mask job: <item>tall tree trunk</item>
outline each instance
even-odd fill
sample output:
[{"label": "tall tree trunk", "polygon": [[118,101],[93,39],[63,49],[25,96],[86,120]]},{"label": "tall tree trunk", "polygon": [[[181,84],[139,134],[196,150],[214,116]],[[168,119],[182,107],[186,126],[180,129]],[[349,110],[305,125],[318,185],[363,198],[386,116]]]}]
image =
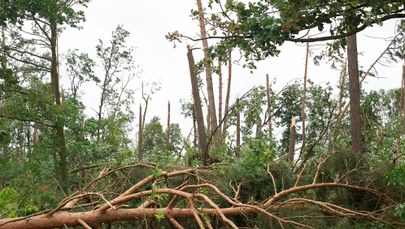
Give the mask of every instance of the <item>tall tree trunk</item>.
[{"label": "tall tree trunk", "polygon": [[102,90],[101,93],[99,105],[97,113],[98,122],[97,123],[97,142],[99,142],[101,137],[101,121],[103,117],[103,110],[105,102],[107,95],[107,89],[109,73],[107,72],[106,71],[104,78],[103,84],[101,90]]},{"label": "tall tree trunk", "polygon": [[229,104],[231,87],[232,71],[232,58],[231,51],[229,51],[228,56],[228,72],[227,87],[225,100],[224,109],[224,117],[222,134],[224,135],[226,134],[227,126],[227,117],[229,110]]},{"label": "tall tree trunk", "polygon": [[361,123],[360,102],[360,88],[359,79],[358,62],[357,41],[356,34],[355,34],[348,37],[347,40],[348,65],[349,81],[350,106],[351,133],[351,150],[356,153],[361,153],[362,149]]},{"label": "tall tree trunk", "polygon": [[402,80],[401,89],[400,106],[400,113],[403,119],[405,125],[405,93],[405,61],[404,59],[404,63],[402,67]]},{"label": "tall tree trunk", "polygon": [[144,85],[142,81],[142,96],[145,103],[145,108],[143,112],[142,121],[142,131],[143,131],[145,124],[146,120],[146,116],[148,108],[148,106],[150,98],[150,94],[149,93],[146,97],[146,95],[144,95]]},{"label": "tall tree trunk", "polygon": [[[59,122],[55,119],[55,127],[57,135],[57,141],[58,141],[56,145],[58,146],[57,152],[59,157],[58,166],[58,172],[57,170],[60,185],[65,194],[68,194],[68,189],[69,185],[68,178],[67,152],[64,132],[64,125]],[[58,70],[59,66],[58,59],[58,38],[57,25],[56,21],[50,21],[51,37],[51,55],[52,59],[51,64],[51,83],[52,93],[54,97],[54,100],[57,106],[61,106],[61,98],[59,84],[59,74]]]},{"label": "tall tree trunk", "polygon": [[338,121],[339,123],[343,112],[343,105],[342,103],[344,94],[344,90],[345,78],[347,70],[347,61],[346,61],[343,66],[341,71],[339,85],[339,90],[338,107]]},{"label": "tall tree trunk", "polygon": [[199,92],[197,75],[195,63],[192,51],[190,47],[188,47],[188,51],[187,55],[189,64],[190,76],[192,89],[192,93],[194,102],[194,110],[196,118],[198,130],[199,147],[201,152],[201,159],[203,167],[208,165],[208,150],[207,139],[205,129],[204,120]]},{"label": "tall tree trunk", "polygon": [[170,101],[168,101],[167,114],[167,122],[166,139],[166,151],[169,151],[170,147],[170,127],[171,129],[170,124],[170,111],[171,113]]},{"label": "tall tree trunk", "polygon": [[302,122],[302,144],[300,152],[300,154],[301,156],[304,151],[306,142],[306,123],[305,125],[306,117],[306,111],[305,113],[306,107],[306,93],[307,85],[308,69],[309,49],[309,43],[307,43],[306,46],[306,56],[305,60],[304,77],[303,87],[302,102],[301,114]]},{"label": "tall tree trunk", "polygon": [[222,74],[222,62],[219,58],[218,61],[218,75],[219,79],[218,92],[219,96],[218,101],[219,99],[218,110],[219,114],[218,115],[218,121],[219,119],[218,126],[218,131],[220,135],[222,131],[221,125],[222,117],[222,109],[223,103],[222,105],[223,97],[223,92],[222,87],[223,89]]},{"label": "tall tree trunk", "polygon": [[237,111],[236,130],[236,155],[237,157],[240,153],[241,141],[241,125],[239,105],[239,97],[236,102]]},{"label": "tall tree trunk", "polygon": [[[7,59],[6,54],[3,54],[1,57],[1,67],[3,71],[5,71],[7,67]],[[2,27],[2,31],[1,38],[2,38],[1,42],[1,46],[3,50],[6,50],[6,41],[4,29],[6,28]]]},{"label": "tall tree trunk", "polygon": [[138,145],[137,150],[138,148],[138,153],[137,158],[139,163],[140,162],[143,160],[142,149],[142,144],[143,126],[142,121],[143,123],[142,112],[142,106],[140,103],[139,112],[139,118],[138,135]]},{"label": "tall tree trunk", "polygon": [[271,88],[270,83],[269,76],[270,75],[266,74],[266,87],[267,105],[267,112],[269,116],[268,121],[268,130],[269,138],[272,139],[272,119],[271,115],[272,111],[271,92]]},{"label": "tall tree trunk", "polygon": [[296,139],[296,122],[295,117],[292,117],[291,122],[290,133],[289,142],[288,155],[287,160],[292,164],[294,160],[295,147]]},{"label": "tall tree trunk", "polygon": [[[202,2],[201,0],[197,0],[197,5],[199,16],[199,23],[204,53],[204,63],[206,78],[206,83],[208,99],[208,115],[210,118],[210,128],[208,128],[212,131],[215,131],[217,127],[217,121],[215,103],[214,91],[213,89],[212,72],[211,63],[208,50],[208,46],[207,35],[205,25],[204,13],[203,9]],[[216,142],[216,138],[217,134],[215,133],[211,133],[214,134],[214,135],[212,139],[214,143]]]},{"label": "tall tree trunk", "polygon": [[[8,144],[4,142],[2,145],[0,157],[1,164],[3,171],[8,171],[7,165],[8,149]],[[1,71],[5,72],[7,68],[7,59],[6,54],[4,54],[0,57],[1,59]],[[2,27],[1,44],[2,49],[5,49],[6,44],[5,37],[4,27]],[[5,186],[7,182],[7,175],[8,174],[4,173],[1,179],[0,189],[1,188],[5,187]],[[0,108],[5,103],[4,98],[1,97],[1,91],[0,93]],[[3,121],[2,118],[0,118],[0,121]]]}]

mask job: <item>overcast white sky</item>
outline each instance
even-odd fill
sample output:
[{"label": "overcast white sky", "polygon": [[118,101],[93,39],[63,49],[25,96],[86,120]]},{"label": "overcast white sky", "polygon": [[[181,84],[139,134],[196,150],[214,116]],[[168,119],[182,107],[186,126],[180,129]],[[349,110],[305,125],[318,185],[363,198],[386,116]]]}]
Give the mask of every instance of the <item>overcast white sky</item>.
[{"label": "overcast white sky", "polygon": [[[191,125],[191,119],[184,122],[184,118],[180,114],[181,110],[179,99],[190,100],[191,91],[188,66],[186,55],[186,45],[201,45],[187,40],[173,48],[173,44],[168,42],[165,38],[165,34],[177,30],[182,33],[192,36],[198,34],[198,22],[190,19],[190,10],[196,8],[195,1],[174,0],[168,1],[114,0],[93,0],[86,11],[87,20],[83,25],[83,29],[79,31],[70,29],[64,32],[60,39],[60,51],[64,52],[68,49],[77,49],[88,53],[94,57],[95,49],[99,39],[107,40],[111,39],[111,32],[119,25],[123,25],[131,34],[127,45],[137,47],[135,51],[135,60],[143,72],[143,78],[161,82],[161,90],[153,96],[147,121],[154,116],[158,116],[164,120],[167,114],[166,104],[169,99],[172,105],[172,123],[182,123],[183,133],[188,132]],[[232,90],[232,98],[243,94],[255,85],[265,85],[265,74],[268,73],[272,79],[276,78],[276,89],[281,89],[290,79],[303,77],[305,49],[303,44],[288,43],[281,48],[282,54],[278,57],[269,59],[260,63],[258,69],[251,75],[248,70],[239,69],[234,71]],[[394,36],[393,22],[387,24],[383,28],[379,27],[362,32],[359,36],[359,51],[363,54],[360,58],[360,65],[367,69],[389,42],[379,39],[372,39],[367,36],[382,37]],[[374,89],[399,87],[401,83],[401,74],[402,64],[391,64],[387,67],[378,65],[379,76],[384,78],[366,80],[368,89]],[[325,63],[322,67],[310,65],[309,70],[309,78],[317,82],[331,81],[333,86],[337,80],[340,73],[331,69]],[[85,96],[87,100],[96,98],[92,91],[85,90]]]}]

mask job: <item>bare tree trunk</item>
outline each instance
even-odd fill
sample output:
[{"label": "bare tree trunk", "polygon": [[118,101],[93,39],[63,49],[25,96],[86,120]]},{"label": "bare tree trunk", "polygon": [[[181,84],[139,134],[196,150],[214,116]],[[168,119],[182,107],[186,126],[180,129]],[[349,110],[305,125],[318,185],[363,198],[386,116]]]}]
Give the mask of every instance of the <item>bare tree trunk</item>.
[{"label": "bare tree trunk", "polygon": [[401,91],[400,104],[400,108],[401,112],[400,112],[403,119],[405,119],[405,61],[404,59],[404,63],[402,67],[402,80]]},{"label": "bare tree trunk", "polygon": [[402,132],[404,132],[405,130],[405,59],[402,68],[402,81],[400,93],[400,114],[403,128]]},{"label": "bare tree trunk", "polygon": [[226,134],[227,126],[227,117],[229,110],[230,91],[231,89],[232,70],[232,59],[231,50],[228,54],[228,71],[227,88],[225,101],[224,112],[225,117],[224,117],[222,134],[224,135]]},{"label": "bare tree trunk", "polygon": [[194,108],[198,129],[199,146],[201,153],[201,157],[202,165],[204,166],[208,165],[208,150],[207,139],[205,129],[204,120],[199,92],[198,86],[198,82],[195,64],[194,59],[191,48],[189,46],[187,55],[189,64],[190,76],[191,81],[193,98],[194,102]]},{"label": "bare tree trunk", "polygon": [[350,105],[351,134],[351,139],[352,141],[351,146],[351,150],[356,153],[361,153],[362,149],[361,123],[360,102],[360,88],[359,79],[358,62],[357,41],[356,34],[355,34],[348,37],[347,40],[348,63],[349,83]]},{"label": "bare tree trunk", "polygon": [[[6,54],[2,54],[0,58],[1,64],[1,69],[4,73],[6,71],[7,67],[7,59]],[[2,31],[1,38],[2,38],[1,43],[1,47],[4,51],[6,47],[6,42],[5,33],[4,31],[5,27],[2,27]],[[8,150],[8,144],[2,144],[2,153],[0,154],[0,158],[1,157],[7,158]],[[0,187],[5,187],[7,181],[7,177],[6,173],[3,173],[3,174],[1,182]],[[3,169],[7,170],[6,163],[7,162],[5,158],[3,161],[2,159],[2,169]],[[5,103],[4,99],[2,100],[0,100],[0,107]],[[2,121],[1,118],[0,121]]]},{"label": "bare tree trunk", "polygon": [[296,122],[295,117],[292,117],[291,122],[290,132],[289,145],[288,152],[288,156],[287,160],[291,163],[293,163],[294,159],[295,148],[296,136]]},{"label": "bare tree trunk", "polygon": [[[52,59],[51,64],[51,84],[52,92],[56,105],[61,105],[61,97],[59,89],[60,88],[59,83],[59,74],[58,67],[59,69],[58,54],[58,37],[57,24],[54,20],[50,22],[51,36],[51,55]],[[59,123],[60,122],[55,122],[55,128],[58,136],[57,141],[57,145],[58,147],[57,152],[59,156],[58,166],[57,167],[58,169],[57,174],[58,172],[59,183],[63,191],[68,194],[69,183],[68,180],[67,152],[64,131],[64,125]]]},{"label": "bare tree trunk", "polygon": [[[1,57],[1,67],[3,71],[5,71],[7,67],[7,59],[6,54],[3,54]],[[5,33],[4,31],[5,27],[2,27],[2,37],[1,46],[3,50],[6,50],[6,42]]]},{"label": "bare tree trunk", "polygon": [[142,131],[143,131],[145,124],[146,119],[146,115],[147,111],[150,98],[150,94],[149,93],[146,97],[144,94],[144,85],[142,81],[142,90],[141,88],[142,93],[142,97],[145,103],[145,108],[143,112],[142,119]]},{"label": "bare tree trunk", "polygon": [[[212,74],[211,63],[208,50],[208,46],[207,35],[205,25],[204,13],[202,4],[201,0],[197,0],[197,4],[199,15],[199,23],[204,53],[204,64],[206,76],[206,83],[208,99],[208,115],[210,118],[210,127],[209,129],[214,132],[217,126],[217,121],[215,104],[215,100],[213,88]],[[213,142],[215,143],[217,134],[213,133],[214,134],[213,138]]]},{"label": "bare tree trunk", "polygon": [[34,124],[33,139],[33,145],[36,145],[38,142],[38,128],[36,123]]},{"label": "bare tree trunk", "polygon": [[[2,54],[0,58],[1,64],[1,69],[4,73],[6,71],[7,67],[7,59],[6,54]],[[2,144],[2,147],[0,151],[2,150],[1,155],[0,153],[0,158],[2,157],[7,158],[8,150],[8,143],[4,143],[6,144]],[[4,27],[2,27],[2,34],[1,47],[4,51],[6,47],[6,45]],[[7,181],[7,177],[6,173],[3,173],[1,186],[0,187],[4,187],[5,186]],[[2,169],[3,169],[7,170],[6,163],[7,162],[5,158],[3,161],[2,159]],[[0,107],[4,105],[6,102],[4,98],[3,97],[0,101]],[[0,118],[0,121],[3,121],[2,118]],[[1,91],[0,94],[1,96]]]},{"label": "bare tree trunk", "polygon": [[343,101],[344,91],[344,85],[346,73],[347,67],[347,61],[346,61],[343,66],[342,70],[341,70],[339,86],[340,93],[339,91],[338,106],[338,118],[339,116],[338,123],[341,115],[342,115],[343,109],[342,111],[343,106],[342,101]]},{"label": "bare tree trunk", "polygon": [[272,139],[272,116],[271,118],[272,109],[271,94],[271,88],[270,83],[269,76],[270,75],[266,74],[266,87],[267,105],[267,111],[269,115],[268,122],[268,130],[269,138]]},{"label": "bare tree trunk", "polygon": [[305,122],[306,118],[306,111],[305,113],[306,107],[306,93],[307,85],[308,69],[309,49],[309,43],[307,43],[306,46],[306,56],[305,60],[304,79],[303,86],[302,105],[301,115],[302,121],[302,144],[300,152],[300,156],[304,151],[306,142],[306,126]]},{"label": "bare tree trunk", "polygon": [[240,153],[241,141],[241,126],[240,119],[239,102],[239,98],[238,98],[236,103],[237,111],[236,130],[236,148],[237,146],[236,152],[237,157]]},{"label": "bare tree trunk", "polygon": [[256,131],[255,138],[257,139],[261,137],[262,131],[262,121],[260,117],[256,120]]},{"label": "bare tree trunk", "polygon": [[222,62],[219,58],[218,61],[218,73],[219,81],[218,90],[219,98],[218,113],[219,111],[218,118],[219,121],[218,126],[218,134],[221,134],[222,130],[221,126],[222,116],[222,109],[223,103],[222,105],[223,97],[223,93],[222,89],[223,85],[222,78]]},{"label": "bare tree trunk", "polygon": [[170,105],[170,101],[168,101],[167,122],[166,138],[166,150],[169,151],[170,147],[170,127],[171,129],[170,124],[170,112],[171,110]]},{"label": "bare tree trunk", "polygon": [[142,150],[142,146],[143,124],[142,125],[143,120],[142,115],[142,106],[140,103],[139,112],[139,119],[138,136],[138,162],[141,162],[143,159]]}]

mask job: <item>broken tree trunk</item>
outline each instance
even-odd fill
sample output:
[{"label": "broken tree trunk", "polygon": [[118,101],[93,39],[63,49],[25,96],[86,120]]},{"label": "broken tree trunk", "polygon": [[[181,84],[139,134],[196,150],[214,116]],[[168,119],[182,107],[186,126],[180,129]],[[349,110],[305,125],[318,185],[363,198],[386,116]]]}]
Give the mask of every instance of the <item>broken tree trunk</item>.
[{"label": "broken tree trunk", "polygon": [[209,128],[211,130],[213,135],[212,142],[215,143],[217,142],[217,133],[212,131],[215,131],[217,127],[217,120],[215,104],[215,100],[213,86],[211,61],[209,55],[208,47],[207,34],[205,26],[205,21],[203,8],[201,0],[197,0],[197,5],[199,16],[199,23],[201,35],[202,44],[204,53],[204,65],[206,77],[206,83],[208,99],[208,115],[210,118]]},{"label": "broken tree trunk", "polygon": [[208,165],[208,149],[206,133],[204,122],[204,119],[202,109],[200,96],[199,94],[197,73],[193,55],[192,50],[189,46],[187,55],[189,64],[190,75],[194,105],[194,110],[196,118],[198,130],[199,147],[201,152],[201,161],[204,166]]},{"label": "broken tree trunk", "polygon": [[296,122],[295,117],[292,117],[291,122],[290,132],[289,145],[288,152],[288,156],[287,160],[291,163],[293,163],[294,159],[295,148],[296,138]]}]

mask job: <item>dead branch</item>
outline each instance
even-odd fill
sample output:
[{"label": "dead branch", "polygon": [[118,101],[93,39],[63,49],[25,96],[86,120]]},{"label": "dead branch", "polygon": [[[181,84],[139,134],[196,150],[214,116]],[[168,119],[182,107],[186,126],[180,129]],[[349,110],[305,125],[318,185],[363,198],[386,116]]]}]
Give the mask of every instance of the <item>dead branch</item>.
[{"label": "dead branch", "polygon": [[[278,222],[281,228],[289,225],[300,228],[311,228],[311,226],[285,217],[279,212],[282,207],[306,205],[314,205],[320,208],[320,214],[327,214],[339,217],[356,218],[354,217],[365,218],[389,225],[393,225],[390,220],[383,219],[375,213],[346,208],[335,204],[300,197],[296,197],[300,193],[308,190],[321,188],[358,190],[367,192],[379,198],[384,202],[384,206],[394,206],[395,202],[383,193],[369,187],[338,182],[328,183],[316,183],[316,174],[312,183],[299,186],[297,181],[293,187],[279,191],[275,190],[275,195],[260,203],[254,202],[244,203],[239,201],[238,197],[242,183],[238,184],[236,188],[232,187],[236,197],[230,197],[220,190],[216,185],[209,183],[207,177],[211,176],[214,171],[205,172],[206,177],[196,169],[185,169],[178,171],[161,171],[159,175],[151,175],[147,176],[110,200],[106,198],[106,193],[98,192],[75,193],[62,201],[58,206],[51,211],[21,218],[9,219],[0,219],[0,229],[49,228],[80,226],[87,228],[99,226],[103,223],[110,223],[138,219],[157,219],[157,215],[163,215],[165,220],[175,228],[184,228],[179,220],[185,218],[192,218],[199,228],[214,228],[208,217],[217,217],[223,225],[232,228],[238,228],[235,222],[231,220],[230,216],[246,216],[260,214]],[[95,208],[80,212],[74,212],[84,208],[66,208],[73,201],[76,205],[82,199],[90,196],[95,197],[100,201],[105,203]],[[117,168],[109,168],[102,171],[96,179],[104,178],[113,171],[117,171]],[[167,179],[180,179],[182,183],[173,187],[167,187]],[[159,201],[158,195],[167,195],[171,197],[166,203]],[[187,205],[181,208],[173,206],[179,200],[183,200]],[[218,205],[217,199],[225,200],[227,206]],[[328,158],[324,158],[317,167],[318,173],[322,165]],[[203,188],[208,189],[210,195],[201,192]],[[276,178],[272,176],[273,186],[276,186]],[[138,207],[131,207],[134,200]],[[288,198],[290,194],[295,194],[293,198]],[[89,182],[95,184],[99,182]],[[150,186],[155,187],[150,190]]]}]

